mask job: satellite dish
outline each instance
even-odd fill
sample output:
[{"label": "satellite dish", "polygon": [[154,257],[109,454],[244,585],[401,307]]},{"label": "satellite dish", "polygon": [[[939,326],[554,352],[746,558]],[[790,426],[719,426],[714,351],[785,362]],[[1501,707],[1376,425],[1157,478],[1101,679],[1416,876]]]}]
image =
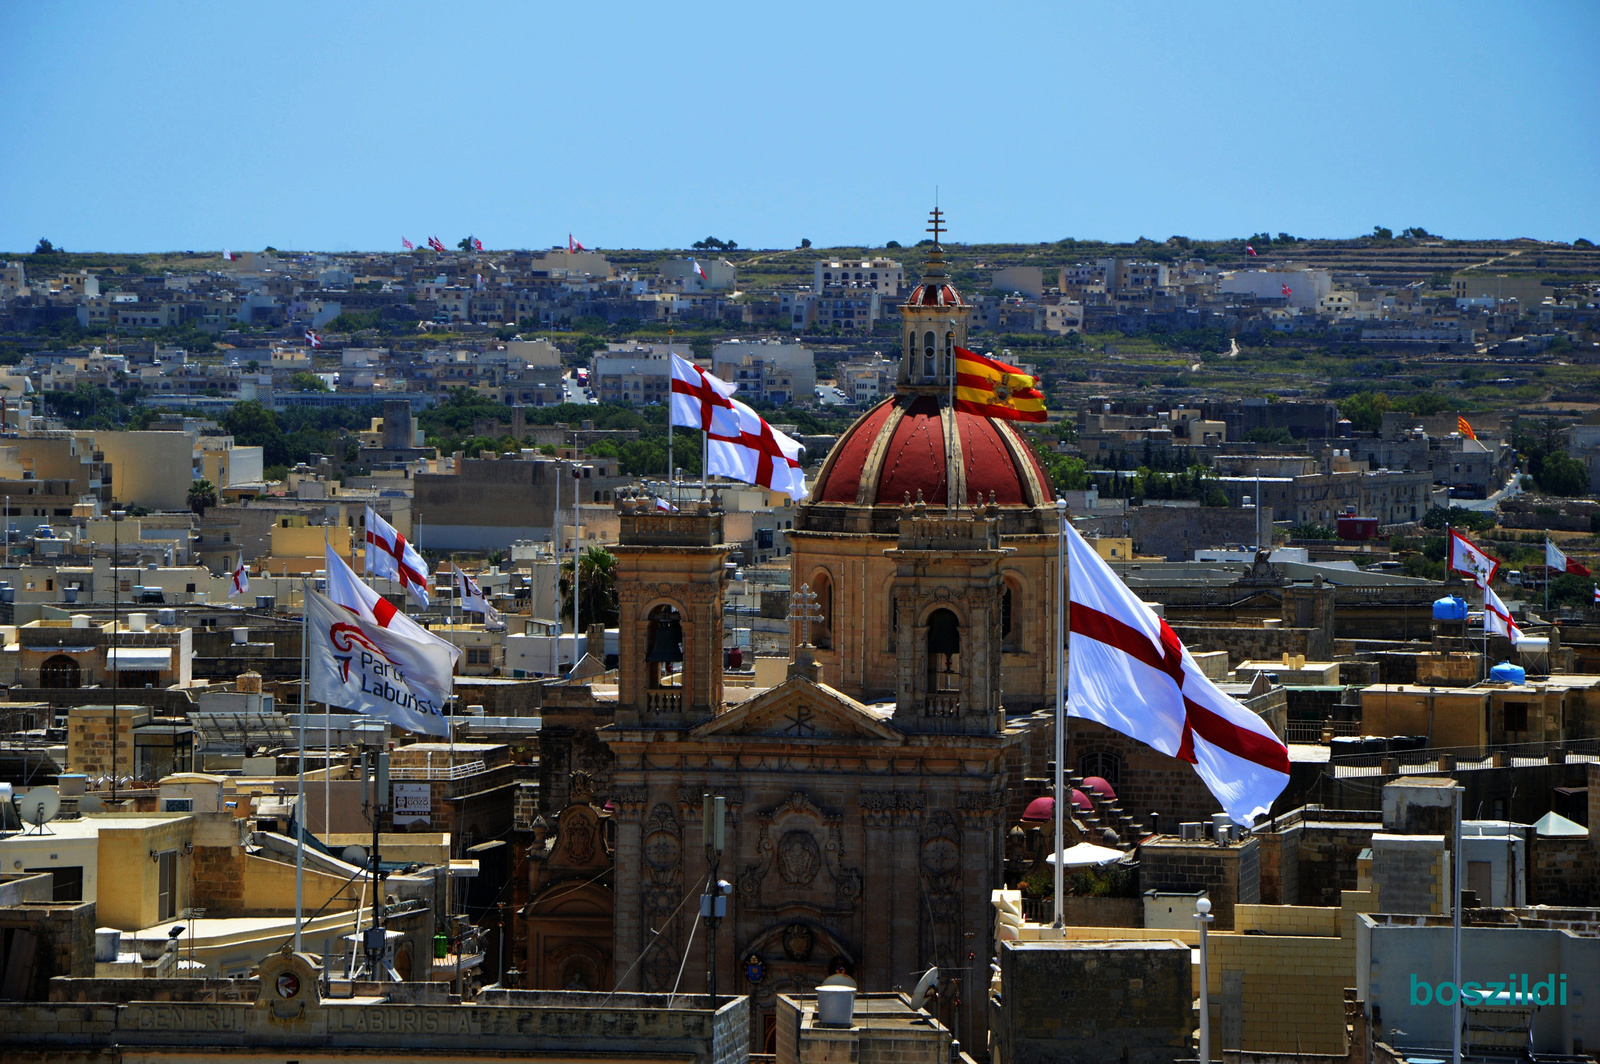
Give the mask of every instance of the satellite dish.
[{"label": "satellite dish", "polygon": [[939,970],[937,966],[929,968],[916,985],[910,997],[912,1008],[923,1009],[927,1004],[927,999],[937,991]]},{"label": "satellite dish", "polygon": [[78,803],[78,810],[80,814],[100,813],[104,811],[105,807],[104,799],[100,796],[91,794],[80,797]]},{"label": "satellite dish", "polygon": [[358,845],[352,845],[346,847],[341,853],[341,859],[346,863],[356,867],[365,867],[369,861],[366,849]]},{"label": "satellite dish", "polygon": [[41,834],[44,824],[54,819],[60,811],[60,797],[55,787],[45,786],[32,789],[16,801],[19,815],[23,822],[35,826]]}]

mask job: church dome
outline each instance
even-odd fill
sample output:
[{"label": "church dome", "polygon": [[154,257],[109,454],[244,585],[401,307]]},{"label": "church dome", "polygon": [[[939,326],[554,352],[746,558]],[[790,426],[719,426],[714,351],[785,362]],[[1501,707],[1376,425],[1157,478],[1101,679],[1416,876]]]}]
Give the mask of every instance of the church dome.
[{"label": "church dome", "polygon": [[910,306],[943,307],[965,307],[957,291],[951,284],[930,280],[916,286],[913,290],[905,305]]},{"label": "church dome", "polygon": [[[993,497],[998,506],[1031,508],[1051,503],[1049,481],[1028,442],[1007,422],[950,408],[942,396],[903,393],[881,403],[860,417],[837,442],[816,482],[808,505],[813,509],[831,504],[850,506],[900,506],[907,495],[931,505],[973,505]],[[947,446],[951,418],[955,428],[953,448]]]}]

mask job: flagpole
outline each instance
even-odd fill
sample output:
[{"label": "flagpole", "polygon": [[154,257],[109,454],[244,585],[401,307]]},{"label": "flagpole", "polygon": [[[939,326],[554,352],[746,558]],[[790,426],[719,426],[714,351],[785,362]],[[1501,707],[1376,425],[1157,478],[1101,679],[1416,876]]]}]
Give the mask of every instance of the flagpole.
[{"label": "flagpole", "polygon": [[304,841],[307,800],[305,781],[305,725],[309,704],[309,685],[307,673],[307,663],[309,639],[309,609],[308,580],[302,575],[301,680],[301,703],[299,716],[297,773],[298,779],[296,802],[296,877],[295,886],[296,904],[294,952],[302,952],[302,935],[304,919]]},{"label": "flagpole", "polygon": [[576,447],[574,447],[575,457],[573,468],[575,483],[573,504],[574,508],[575,537],[574,544],[574,579],[573,583],[574,597],[574,668],[581,659],[578,650],[577,640],[581,634],[580,575],[582,550],[581,541],[581,517],[579,488],[581,484],[581,470],[576,462]]},{"label": "flagpole", "polygon": [[1548,528],[1546,531],[1546,549],[1544,591],[1544,611],[1546,623],[1549,623],[1548,612],[1549,614],[1549,587],[1551,582],[1548,563],[1549,557],[1550,538]]},{"label": "flagpole", "polygon": [[674,331],[671,316],[671,308],[670,303],[668,307],[669,328],[668,353],[669,357],[669,383],[667,415],[667,459],[668,467],[667,471],[669,490],[668,497],[671,504],[675,507],[677,503],[675,471],[673,449],[673,385],[675,364],[672,360],[672,342]]},{"label": "flagpole", "polygon": [[1063,827],[1066,814],[1064,795],[1065,711],[1066,680],[1065,673],[1066,617],[1066,527],[1067,503],[1059,497],[1056,502],[1058,517],[1058,548],[1056,632],[1056,699],[1054,780],[1054,854],[1053,928],[1064,928],[1063,896],[1064,868]]},{"label": "flagpole", "polygon": [[[324,772],[324,827],[325,833],[331,832],[331,704],[324,701],[324,733],[325,749]],[[309,614],[309,600],[303,591],[303,609]],[[328,545],[327,527],[324,522],[325,552],[326,557]],[[328,577],[325,560],[325,578]]]}]

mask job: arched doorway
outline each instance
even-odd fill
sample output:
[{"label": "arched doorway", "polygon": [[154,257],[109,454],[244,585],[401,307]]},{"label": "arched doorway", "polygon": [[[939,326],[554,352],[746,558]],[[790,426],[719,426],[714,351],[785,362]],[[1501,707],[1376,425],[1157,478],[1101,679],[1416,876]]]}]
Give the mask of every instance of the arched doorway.
[{"label": "arched doorway", "polygon": [[67,688],[76,688],[80,686],[81,671],[77,661],[65,654],[57,654],[47,659],[40,667],[39,687],[56,689]]}]

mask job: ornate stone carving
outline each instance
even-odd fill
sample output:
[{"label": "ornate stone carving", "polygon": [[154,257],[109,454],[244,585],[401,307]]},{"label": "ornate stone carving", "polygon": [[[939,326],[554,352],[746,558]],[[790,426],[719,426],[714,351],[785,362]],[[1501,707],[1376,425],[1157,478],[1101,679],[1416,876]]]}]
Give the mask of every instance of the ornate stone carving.
[{"label": "ornate stone carving", "polygon": [[641,942],[649,943],[656,931],[662,939],[646,956],[642,965],[642,981],[646,992],[663,992],[670,989],[675,967],[673,958],[680,952],[679,922],[672,919],[681,899],[682,861],[683,853],[682,826],[668,803],[657,803],[643,826],[641,881]]},{"label": "ornate stone carving", "polygon": [[920,792],[880,792],[862,791],[859,796],[859,805],[864,821],[871,827],[885,827],[909,822],[913,814],[920,814],[926,806],[926,796]]},{"label": "ornate stone carving", "polygon": [[941,809],[930,814],[924,821],[919,866],[925,902],[922,918],[926,954],[942,967],[955,967],[958,963],[958,935],[960,926],[961,884],[961,859],[960,830],[952,813]]},{"label": "ornate stone carving", "polygon": [[785,833],[777,844],[777,868],[784,881],[795,886],[808,886],[815,878],[822,864],[820,849],[813,835],[805,830],[792,830]]},{"label": "ornate stone carving", "polygon": [[796,922],[786,926],[783,936],[783,945],[785,953],[792,961],[801,962],[808,960],[811,954],[814,942],[813,932],[806,924]]},{"label": "ornate stone carving", "polygon": [[957,794],[957,808],[969,819],[991,820],[1005,809],[1006,793],[1003,789],[986,792]]}]

